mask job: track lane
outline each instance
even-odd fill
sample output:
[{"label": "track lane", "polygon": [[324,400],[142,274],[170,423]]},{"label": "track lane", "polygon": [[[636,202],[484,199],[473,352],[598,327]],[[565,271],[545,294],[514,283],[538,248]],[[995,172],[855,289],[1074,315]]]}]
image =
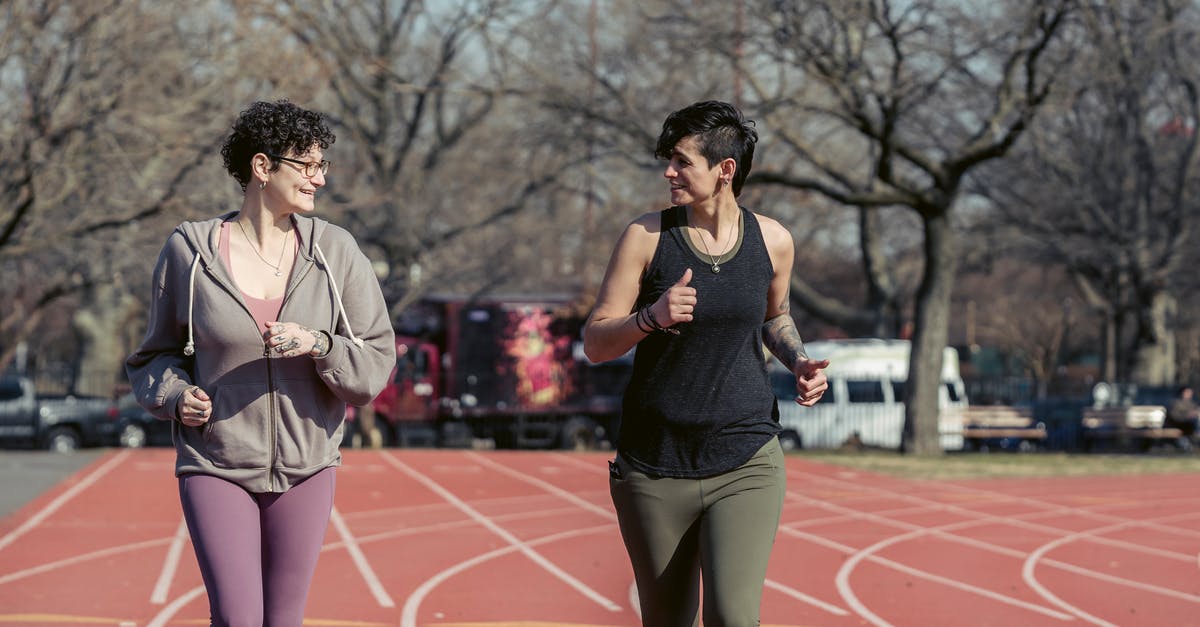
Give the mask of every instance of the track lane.
[{"label": "track lane", "polygon": [[[1123,625],[1199,624],[1200,497],[1193,488],[1196,475],[1049,480],[915,481],[853,472],[789,456],[789,490],[763,601],[763,625],[958,624],[968,615],[974,624],[1038,626],[1087,623]],[[638,624],[630,572],[608,497],[606,459],[612,454],[431,450],[346,451],[346,465],[338,470],[337,516],[326,537],[306,615],[312,625],[402,625],[426,625],[592,625],[614,627]],[[206,620],[206,604],[190,545],[179,535],[180,515],[170,450],[111,451],[0,522],[0,538],[11,537],[0,549],[0,625],[62,623],[75,620],[114,625],[186,625]],[[1071,622],[1062,619],[1067,607],[1078,610]]]}]

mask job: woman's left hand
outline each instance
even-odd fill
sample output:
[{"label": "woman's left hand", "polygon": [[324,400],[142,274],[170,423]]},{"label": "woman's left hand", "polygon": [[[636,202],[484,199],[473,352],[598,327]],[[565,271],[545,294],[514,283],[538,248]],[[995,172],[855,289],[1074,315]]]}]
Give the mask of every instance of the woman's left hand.
[{"label": "woman's left hand", "polygon": [[829,360],[816,360],[805,358],[799,358],[793,368],[796,379],[797,396],[795,400],[798,404],[811,407],[819,401],[828,387],[828,382],[823,369],[829,366]]},{"label": "woman's left hand", "polygon": [[296,323],[273,321],[267,323],[268,330],[264,335],[265,341],[269,349],[282,357],[294,357],[302,355],[312,355],[327,351],[327,347],[323,347],[324,337],[322,333]]}]

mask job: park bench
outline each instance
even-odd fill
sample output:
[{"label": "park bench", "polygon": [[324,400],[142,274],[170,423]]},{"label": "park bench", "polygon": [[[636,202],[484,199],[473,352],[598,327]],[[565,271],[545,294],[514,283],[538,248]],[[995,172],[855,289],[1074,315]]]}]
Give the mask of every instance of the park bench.
[{"label": "park bench", "polygon": [[961,415],[962,435],[965,449],[985,451],[994,448],[1015,448],[1020,451],[1030,451],[1038,448],[1047,436],[1045,425],[1034,420],[1031,408],[1002,405],[977,405],[964,408]]},{"label": "park bench", "polygon": [[1146,451],[1161,443],[1169,443],[1178,446],[1182,440],[1182,431],[1177,428],[1163,426],[1166,412],[1164,407],[1156,405],[1125,406],[1084,409],[1081,425],[1084,451],[1092,451],[1103,443],[1110,444],[1114,449],[1123,450],[1135,449]]}]

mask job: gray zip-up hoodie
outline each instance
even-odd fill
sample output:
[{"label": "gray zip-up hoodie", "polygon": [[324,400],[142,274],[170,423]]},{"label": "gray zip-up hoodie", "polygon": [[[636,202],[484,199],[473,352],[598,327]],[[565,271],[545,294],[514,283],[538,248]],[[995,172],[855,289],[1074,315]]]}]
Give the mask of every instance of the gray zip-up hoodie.
[{"label": "gray zip-up hoodie", "polygon": [[[179,225],[168,239],[155,266],[147,332],[141,346],[127,359],[126,368],[137,401],[156,418],[173,421],[172,432],[177,454],[176,475],[199,473],[223,477],[253,492],[282,492],[323,468],[341,464],[340,445],[347,404],[366,405],[383,389],[395,364],[394,336],[387,308],[370,263],[348,231],[317,218],[293,216],[301,244],[286,290],[279,319],[328,332],[333,341],[327,356],[284,358],[267,349],[264,337],[218,252],[220,226],[230,215]],[[174,414],[180,396],[192,384],[202,387],[214,401],[210,420],[201,427],[185,427]]]}]

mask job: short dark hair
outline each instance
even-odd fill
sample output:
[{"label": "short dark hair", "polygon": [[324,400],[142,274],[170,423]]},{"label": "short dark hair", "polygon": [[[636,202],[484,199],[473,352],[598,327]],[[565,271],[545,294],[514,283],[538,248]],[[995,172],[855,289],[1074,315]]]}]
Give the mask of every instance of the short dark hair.
[{"label": "short dark hair", "polygon": [[669,159],[678,142],[687,137],[695,137],[700,152],[710,166],[727,158],[735,159],[736,167],[732,181],[732,190],[735,196],[739,195],[752,166],[755,145],[758,139],[754,122],[746,119],[740,111],[731,104],[719,101],[705,101],[696,103],[672,113],[665,120],[654,153],[657,158]]},{"label": "short dark hair", "polygon": [[336,137],[326,123],[324,114],[303,109],[286,100],[272,102],[256,101],[239,114],[221,150],[225,168],[245,190],[251,179],[251,158],[258,153],[280,155],[301,154],[318,145],[323,151],[335,142]]}]

